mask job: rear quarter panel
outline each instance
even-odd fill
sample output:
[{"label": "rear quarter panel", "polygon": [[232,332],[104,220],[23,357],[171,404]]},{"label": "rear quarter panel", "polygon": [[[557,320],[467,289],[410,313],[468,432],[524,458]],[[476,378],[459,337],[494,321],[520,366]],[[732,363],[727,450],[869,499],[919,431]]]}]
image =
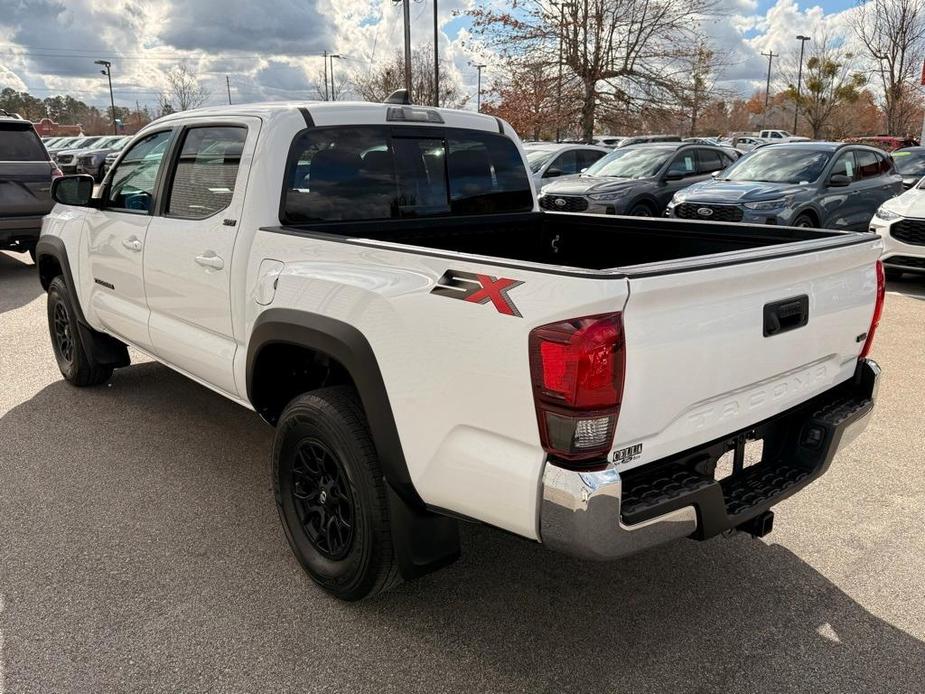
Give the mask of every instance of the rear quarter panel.
[{"label": "rear quarter panel", "polygon": [[[538,492],[545,455],[539,440],[528,361],[528,334],[534,326],[566,318],[622,310],[627,295],[625,278],[595,280],[484,264],[467,260],[355,245],[260,231],[254,241],[254,258],[275,258],[285,262],[272,306],[314,312],[346,322],[362,332],[373,349],[386,387],[409,470],[417,491],[427,504],[480,520],[531,538],[537,538]],[[447,269],[522,281],[509,295],[523,317],[501,314],[492,303],[472,303],[431,293]],[[247,311],[248,333],[261,308],[250,300]]]}]

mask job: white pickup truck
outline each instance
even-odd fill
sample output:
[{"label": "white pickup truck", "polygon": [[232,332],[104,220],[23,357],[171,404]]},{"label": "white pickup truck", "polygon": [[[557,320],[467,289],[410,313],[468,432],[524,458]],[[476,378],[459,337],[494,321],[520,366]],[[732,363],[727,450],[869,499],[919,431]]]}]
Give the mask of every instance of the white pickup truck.
[{"label": "white pickup truck", "polygon": [[608,559],[677,538],[705,539],[735,528],[760,536],[771,530],[771,507],[825,473],[836,452],[863,429],[873,406],[879,369],[868,357],[883,300],[882,241],[877,235],[808,229],[540,212],[519,141],[509,125],[488,115],[401,105],[341,102],[228,106],[169,115],[147,126],[122,153],[95,196],[90,177],[65,176],[54,183],[56,206],[44,223],[37,251],[54,352],[64,378],[78,387],[103,383],[129,362],[127,344],[250,409],[277,428],[271,469],[280,517],[291,547],[313,580],[340,599],[358,599],[447,564],[459,554],[458,522],[480,521],[583,558]]}]

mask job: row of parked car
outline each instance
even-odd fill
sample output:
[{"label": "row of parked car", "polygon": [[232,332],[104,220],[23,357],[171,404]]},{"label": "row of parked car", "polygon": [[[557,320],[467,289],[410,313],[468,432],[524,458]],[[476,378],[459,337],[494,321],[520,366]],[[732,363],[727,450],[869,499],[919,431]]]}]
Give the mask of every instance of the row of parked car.
[{"label": "row of parked car", "polygon": [[866,231],[875,231],[887,238],[888,255],[884,259],[893,277],[906,272],[925,272],[925,147],[909,147],[889,154],[876,147],[852,142],[823,142],[784,138],[773,144],[766,143],[744,155],[734,148],[701,140],[652,142],[608,149],[593,145],[526,143],[527,160],[538,189],[540,206],[547,211],[639,216],[666,216],[684,219]]},{"label": "row of parked car", "polygon": [[106,172],[121,150],[130,140],[130,136],[80,136],[76,137],[67,137],[47,138],[42,142],[63,174],[83,173],[92,175],[97,182],[101,181]]}]

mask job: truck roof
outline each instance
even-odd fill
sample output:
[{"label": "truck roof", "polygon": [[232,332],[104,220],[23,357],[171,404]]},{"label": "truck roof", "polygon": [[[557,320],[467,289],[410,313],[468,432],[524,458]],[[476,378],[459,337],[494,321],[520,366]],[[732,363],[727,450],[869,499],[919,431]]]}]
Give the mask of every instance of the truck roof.
[{"label": "truck roof", "polygon": [[280,101],[216,106],[189,110],[166,115],[154,121],[159,124],[190,117],[255,116],[265,120],[290,117],[301,110],[307,110],[316,125],[384,124],[388,123],[387,114],[389,109],[400,108],[422,109],[439,113],[444,123],[435,123],[423,121],[403,121],[410,124],[423,126],[439,125],[499,132],[505,132],[502,121],[496,117],[465,110],[447,109],[421,105],[402,106],[398,104],[340,101]]}]

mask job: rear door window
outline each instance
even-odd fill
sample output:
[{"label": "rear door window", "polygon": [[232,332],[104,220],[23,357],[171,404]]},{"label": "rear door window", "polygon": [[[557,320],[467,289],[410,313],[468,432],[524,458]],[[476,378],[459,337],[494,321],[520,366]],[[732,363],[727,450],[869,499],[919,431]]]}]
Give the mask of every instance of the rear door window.
[{"label": "rear door window", "polygon": [[857,166],[858,178],[863,179],[872,178],[881,175],[880,164],[877,153],[867,150],[857,150],[855,154]]},{"label": "rear door window", "polygon": [[382,126],[354,126],[309,129],[296,136],[288,159],[281,215],[282,223],[330,222],[392,219],[532,210],[533,202],[529,181],[519,153],[512,141],[504,136],[474,131],[435,128],[417,129]]},{"label": "rear door window", "polygon": [[880,165],[880,173],[883,175],[887,175],[893,173],[893,166],[891,158],[887,155],[877,153]]},{"label": "rear door window", "polygon": [[234,126],[212,126],[191,128],[185,132],[183,144],[173,173],[167,205],[166,215],[190,219],[204,219],[228,207],[233,195],[242,151],[247,133],[247,128]]},{"label": "rear door window", "polygon": [[582,171],[590,166],[604,156],[604,152],[592,150],[581,150],[577,152],[578,164],[578,171]]},{"label": "rear door window", "polygon": [[718,151],[707,149],[698,149],[699,167],[700,173],[706,174],[721,170],[725,168],[726,164]]},{"label": "rear door window", "polygon": [[48,155],[39,137],[28,124],[10,123],[0,123],[0,161],[11,162],[18,161],[27,162],[48,161]]}]

